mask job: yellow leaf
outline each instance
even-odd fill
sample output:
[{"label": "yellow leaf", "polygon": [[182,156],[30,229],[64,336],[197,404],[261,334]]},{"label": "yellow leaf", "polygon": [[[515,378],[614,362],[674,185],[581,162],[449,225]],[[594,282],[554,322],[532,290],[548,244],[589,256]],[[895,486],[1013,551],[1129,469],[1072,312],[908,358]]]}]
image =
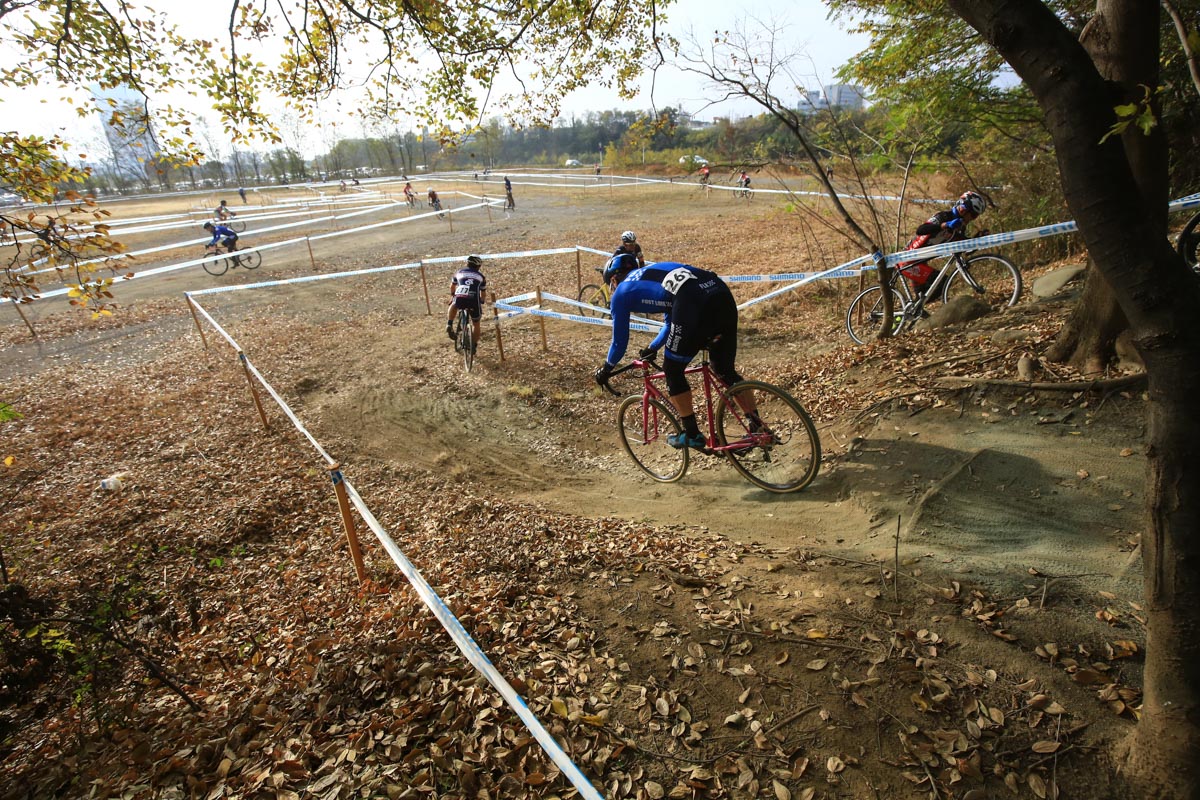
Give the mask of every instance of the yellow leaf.
[{"label": "yellow leaf", "polygon": [[15,462],[15,458],[12,456],[5,457],[3,462],[6,467],[11,467]]},{"label": "yellow leaf", "polygon": [[823,659],[814,659],[807,663],[806,666],[809,670],[815,671],[819,671],[825,668],[827,664],[827,660]]},{"label": "yellow leaf", "polygon": [[1058,742],[1047,740],[1042,740],[1034,743],[1031,747],[1034,753],[1045,754],[1050,754],[1055,752],[1060,748],[1060,743]]},{"label": "yellow leaf", "polygon": [[568,710],[565,702],[560,699],[556,698],[552,700],[551,707],[553,712],[557,715],[564,718],[568,717]]}]

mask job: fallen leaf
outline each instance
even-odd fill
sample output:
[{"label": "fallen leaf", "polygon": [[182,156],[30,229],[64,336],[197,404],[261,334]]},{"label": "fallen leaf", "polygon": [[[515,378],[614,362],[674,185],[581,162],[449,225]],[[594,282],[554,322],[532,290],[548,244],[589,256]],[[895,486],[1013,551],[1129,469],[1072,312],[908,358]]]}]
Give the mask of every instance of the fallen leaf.
[{"label": "fallen leaf", "polygon": [[1036,773],[1030,773],[1027,779],[1027,783],[1035,795],[1042,800],[1046,799],[1046,786],[1044,781],[1040,775]]},{"label": "fallen leaf", "polygon": [[845,764],[842,759],[837,756],[830,756],[827,760],[827,769],[830,773],[835,774],[839,773],[845,769]]},{"label": "fallen leaf", "polygon": [[1134,451],[1130,448],[1123,448],[1119,454],[1122,457],[1128,457],[1133,455]]},{"label": "fallen leaf", "polygon": [[772,780],[772,786],[775,797],[779,800],[791,800],[792,795],[789,789],[777,780]]},{"label": "fallen leaf", "polygon": [[807,669],[814,671],[819,671],[825,668],[828,662],[824,659],[814,659],[806,664]]},{"label": "fallen leaf", "polygon": [[1055,752],[1060,748],[1060,743],[1058,742],[1046,740],[1042,740],[1034,743],[1031,747],[1033,752],[1041,754],[1050,754]]},{"label": "fallen leaf", "polygon": [[775,665],[782,665],[786,663],[789,658],[789,654],[785,651],[779,653],[774,660]]}]

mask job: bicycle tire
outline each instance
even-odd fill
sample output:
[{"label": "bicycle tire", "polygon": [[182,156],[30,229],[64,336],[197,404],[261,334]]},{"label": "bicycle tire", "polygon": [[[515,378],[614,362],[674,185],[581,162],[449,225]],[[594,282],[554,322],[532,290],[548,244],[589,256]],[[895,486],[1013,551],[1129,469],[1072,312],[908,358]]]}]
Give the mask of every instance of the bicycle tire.
[{"label": "bicycle tire", "polygon": [[[980,298],[994,310],[1014,305],[1019,299],[1023,285],[1019,270],[1007,258],[994,254],[981,254],[965,259],[950,276],[943,291],[943,301],[948,302],[954,297],[968,295]],[[975,289],[963,273],[963,269],[968,271],[971,278],[981,288]],[[943,268],[950,268],[949,263]]]},{"label": "bicycle tire", "polygon": [[238,233],[243,233],[246,229],[246,222],[239,220],[228,220],[219,224],[223,224]]},{"label": "bicycle tire", "polygon": [[28,260],[28,264],[31,268],[39,265],[42,261],[47,260],[50,254],[49,248],[42,242],[38,241],[30,245]]},{"label": "bicycle tire", "polygon": [[751,483],[773,493],[791,493],[809,486],[819,472],[821,453],[820,440],[814,423],[799,401],[779,387],[758,381],[741,381],[722,393],[715,413],[717,420],[716,434],[718,445],[723,446],[745,440],[763,439],[763,433],[752,432],[746,414],[738,398],[750,392],[759,418],[773,437],[767,443],[723,451],[725,456],[736,470]]},{"label": "bicycle tire", "polygon": [[655,480],[664,483],[677,482],[686,473],[689,462],[689,448],[673,448],[666,439],[669,434],[682,432],[682,428],[675,413],[660,400],[637,394],[624,399],[618,409],[618,430],[622,445],[637,466]]},{"label": "bicycle tire", "polygon": [[458,337],[455,348],[462,354],[466,371],[470,372],[473,366],[474,352],[473,341],[473,329],[469,313],[464,309],[459,309],[458,316]]},{"label": "bicycle tire", "polygon": [[[845,324],[848,334],[855,343],[862,344],[877,338],[883,319],[883,297],[880,286],[876,285],[867,288],[853,299],[847,311]],[[903,328],[906,320],[903,310],[904,300],[898,290],[892,289],[894,314],[892,335],[898,334]]]},{"label": "bicycle tire", "polygon": [[1177,250],[1189,266],[1194,270],[1200,268],[1200,212],[1197,212],[1188,222],[1180,234],[1177,244]]},{"label": "bicycle tire", "polygon": [[225,274],[229,267],[229,260],[223,256],[217,256],[217,257],[205,259],[202,263],[203,269],[209,274],[215,277]]},{"label": "bicycle tire", "polygon": [[[602,309],[609,309],[609,304],[607,298],[601,286],[594,284],[587,284],[580,291],[578,297],[579,302]],[[599,311],[589,308],[581,308],[579,312],[583,315],[600,317],[607,316],[606,311]]]},{"label": "bicycle tire", "polygon": [[256,269],[261,265],[262,259],[261,253],[257,251],[250,251],[245,253],[239,253],[238,257],[239,265],[244,268],[250,270]]}]

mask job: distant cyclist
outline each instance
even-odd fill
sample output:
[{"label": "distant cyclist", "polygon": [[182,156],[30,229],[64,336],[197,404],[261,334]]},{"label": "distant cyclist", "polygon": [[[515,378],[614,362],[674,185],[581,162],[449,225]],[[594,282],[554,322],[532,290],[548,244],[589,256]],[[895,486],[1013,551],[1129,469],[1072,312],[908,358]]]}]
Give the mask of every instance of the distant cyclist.
[{"label": "distant cyclist", "polygon": [[453,274],[451,285],[452,298],[448,308],[448,317],[446,331],[451,340],[456,339],[453,327],[454,319],[460,309],[467,309],[472,320],[472,354],[480,337],[480,322],[483,300],[483,294],[486,288],[486,279],[481,271],[482,259],[476,255],[469,255],[466,261],[466,265]]},{"label": "distant cyclist", "polygon": [[[965,238],[967,224],[980,216],[987,207],[983,197],[972,190],[963,193],[951,208],[937,213],[920,225],[905,249],[910,250]],[[905,264],[898,264],[897,267],[918,293],[922,293],[937,278],[938,270],[929,265],[927,260]]]},{"label": "distant cyclist", "polygon": [[220,202],[218,207],[214,211],[214,218],[219,221],[226,221],[236,216],[236,213],[228,208],[227,201],[223,199]]},{"label": "distant cyclist", "polygon": [[427,196],[430,207],[437,211],[441,212],[441,204],[440,199],[436,191],[430,186],[427,191]]},{"label": "distant cyclist", "polygon": [[206,245],[206,249],[211,250],[217,249],[218,243],[224,246],[227,252],[234,252],[237,248],[238,235],[233,229],[219,223],[205,222],[203,228],[207,231],[212,234],[212,240]]},{"label": "distant cyclist", "polygon": [[751,178],[745,170],[741,170],[738,180],[738,186],[744,190],[749,189],[751,182]]},{"label": "distant cyclist", "polygon": [[[664,328],[639,355],[649,357],[665,346],[663,364],[670,399],[680,417],[684,432],[668,436],[668,443],[675,448],[703,448],[707,444],[696,420],[691,389],[684,370],[701,349],[708,347],[712,369],[728,386],[743,379],[735,369],[738,319],[737,305],[728,287],[715,273],[677,262],[662,262],[649,267],[637,268],[635,258],[627,253],[613,256],[604,274],[605,280],[615,287],[611,299],[613,334],[605,362],[593,375],[598,384],[604,385],[628,347],[630,315],[666,313]],[[755,408],[746,408],[752,424],[759,424]]]},{"label": "distant cyclist", "polygon": [[506,195],[506,199],[505,210],[515,210],[515,201],[513,195],[512,185],[507,174],[504,178],[504,187]]},{"label": "distant cyclist", "polygon": [[632,254],[636,259],[638,267],[645,267],[645,261],[642,250],[637,241],[636,234],[630,230],[626,230],[621,235],[621,242],[618,248],[614,252],[614,257],[624,254]]},{"label": "distant cyclist", "polygon": [[416,199],[415,194],[410,182],[406,182],[403,191],[406,200],[410,206],[415,206]]},{"label": "distant cyclist", "polygon": [[710,180],[710,167],[706,164],[701,167],[699,174],[699,181],[701,185],[707,185]]}]

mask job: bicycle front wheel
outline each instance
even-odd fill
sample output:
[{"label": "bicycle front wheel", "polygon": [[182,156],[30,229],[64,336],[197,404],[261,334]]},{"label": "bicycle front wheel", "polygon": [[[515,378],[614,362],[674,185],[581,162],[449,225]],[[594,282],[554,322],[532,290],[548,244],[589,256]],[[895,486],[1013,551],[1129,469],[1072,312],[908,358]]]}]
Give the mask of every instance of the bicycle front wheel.
[{"label": "bicycle front wheel", "polygon": [[[590,284],[584,286],[580,291],[578,297],[579,301],[595,307],[599,309],[608,309],[608,304],[607,299],[601,286],[594,284]],[[607,316],[604,310],[599,311],[590,308],[582,308],[579,313],[589,316]]]},{"label": "bicycle front wheel", "polygon": [[[869,341],[876,339],[883,324],[883,294],[880,286],[876,285],[867,288],[852,301],[846,315],[846,329],[852,340],[858,344],[865,344]],[[899,332],[904,322],[903,308],[904,301],[898,290],[890,289],[892,293],[894,314],[892,331],[893,335]]]},{"label": "bicycle front wheel", "polygon": [[966,295],[974,296],[984,301],[995,311],[1016,304],[1022,289],[1022,279],[1019,271],[1007,258],[992,254],[975,255],[959,263],[958,269],[948,278],[943,294],[943,301],[948,302],[954,297]]},{"label": "bicycle front wheel", "polygon": [[217,258],[207,259],[202,262],[203,269],[212,276],[221,276],[228,270],[229,264],[228,260],[224,257],[215,257]]},{"label": "bicycle front wheel", "polygon": [[252,270],[260,266],[262,261],[261,253],[257,251],[251,251],[244,253],[239,253],[239,265],[244,268]]},{"label": "bicycle front wheel", "polygon": [[[785,493],[797,491],[809,485],[817,475],[820,466],[821,450],[818,434],[810,417],[798,401],[785,391],[770,384],[756,381],[742,381],[729,388],[722,396],[715,411],[718,422],[716,433],[719,446],[735,445],[733,449],[725,450],[724,454],[736,470],[752,483],[770,492]],[[756,409],[757,423],[751,420],[749,409]]]},{"label": "bicycle front wheel", "polygon": [[473,329],[468,312],[460,309],[458,316],[458,337],[455,348],[463,355],[465,371],[470,372],[473,366],[474,351],[473,340]]},{"label": "bicycle front wheel", "polygon": [[689,461],[689,448],[673,448],[667,441],[668,434],[679,434],[682,429],[676,415],[662,402],[653,398],[644,398],[640,394],[627,397],[621,404],[618,411],[618,430],[623,447],[640,469],[657,481],[668,483],[678,481],[686,472]]},{"label": "bicycle front wheel", "polygon": [[239,233],[245,232],[246,228],[246,223],[243,221],[227,221],[222,223],[236,232]]},{"label": "bicycle front wheel", "polygon": [[1178,251],[1188,265],[1194,269],[1200,268],[1200,213],[1196,213],[1188,222],[1179,236],[1177,247]]}]

